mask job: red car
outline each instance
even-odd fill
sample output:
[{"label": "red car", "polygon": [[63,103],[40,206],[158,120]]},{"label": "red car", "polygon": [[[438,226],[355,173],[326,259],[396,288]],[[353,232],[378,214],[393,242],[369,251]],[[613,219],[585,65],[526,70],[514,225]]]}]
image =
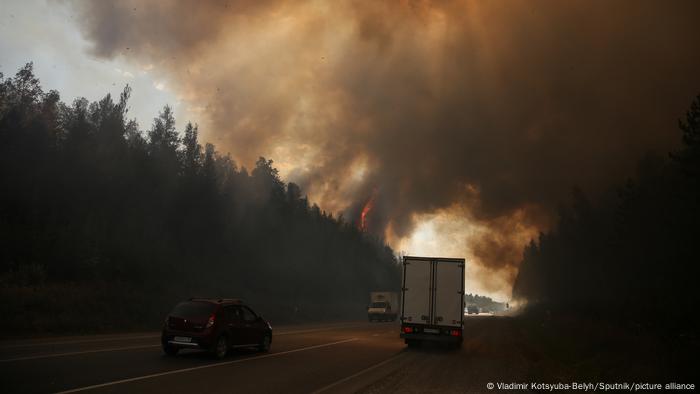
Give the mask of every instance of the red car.
[{"label": "red car", "polygon": [[173,356],[177,354],[180,349],[202,349],[210,352],[219,359],[225,357],[229,350],[235,348],[254,347],[266,353],[269,349],[272,339],[272,329],[269,323],[238,299],[224,299],[192,298],[187,301],[179,303],[166,318],[163,329],[161,339],[164,352],[168,355]]}]

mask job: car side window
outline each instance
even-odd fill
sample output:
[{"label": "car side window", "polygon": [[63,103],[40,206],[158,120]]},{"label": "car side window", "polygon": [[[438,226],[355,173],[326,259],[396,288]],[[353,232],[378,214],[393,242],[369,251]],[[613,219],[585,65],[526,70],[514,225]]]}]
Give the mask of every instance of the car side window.
[{"label": "car side window", "polygon": [[224,310],[225,310],[225,317],[228,322],[233,322],[240,321],[240,312],[237,307],[233,306],[226,306]]},{"label": "car side window", "polygon": [[242,316],[244,321],[249,322],[255,321],[257,318],[257,317],[250,309],[246,307],[242,307],[243,316]]}]

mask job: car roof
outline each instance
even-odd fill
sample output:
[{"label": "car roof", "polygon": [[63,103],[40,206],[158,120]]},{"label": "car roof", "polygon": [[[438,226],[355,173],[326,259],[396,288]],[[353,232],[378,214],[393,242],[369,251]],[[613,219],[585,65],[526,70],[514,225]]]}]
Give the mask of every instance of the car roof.
[{"label": "car roof", "polygon": [[189,301],[206,302],[214,304],[230,304],[243,305],[243,300],[236,298],[215,298],[197,297],[193,297],[188,300]]}]

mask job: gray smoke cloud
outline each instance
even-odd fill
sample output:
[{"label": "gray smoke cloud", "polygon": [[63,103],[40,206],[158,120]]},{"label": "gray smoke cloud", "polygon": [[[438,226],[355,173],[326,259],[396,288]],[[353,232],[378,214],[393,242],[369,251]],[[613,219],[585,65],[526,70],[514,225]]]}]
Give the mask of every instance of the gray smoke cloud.
[{"label": "gray smoke cloud", "polygon": [[164,75],[203,127],[204,137],[248,166],[261,154],[274,159],[287,180],[298,182],[321,207],[356,221],[364,205],[374,196],[374,205],[368,216],[368,228],[396,245],[415,230],[419,215],[438,211],[477,223],[484,231],[463,235],[465,247],[480,266],[485,289],[493,290],[514,278],[522,246],[529,237],[550,226],[558,203],[566,199],[572,186],[577,185],[593,195],[631,173],[637,159],[646,152],[667,152],[678,142],[676,122],[700,87],[700,2],[694,1],[507,1],[402,1],[398,2],[176,1],[147,2],[125,0],[118,2],[74,2],[85,37],[92,43],[91,54],[105,58],[124,57]]}]

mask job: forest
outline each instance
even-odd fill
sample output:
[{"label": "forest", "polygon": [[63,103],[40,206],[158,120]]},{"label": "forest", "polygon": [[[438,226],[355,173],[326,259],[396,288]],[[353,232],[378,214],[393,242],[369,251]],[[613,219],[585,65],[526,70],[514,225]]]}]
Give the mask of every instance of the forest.
[{"label": "forest", "polygon": [[502,312],[506,310],[506,303],[496,301],[491,298],[487,296],[480,296],[482,295],[468,293],[464,295],[464,301],[465,305],[474,305],[478,307],[483,312]]},{"label": "forest", "polygon": [[[3,333],[101,331],[155,327],[175,302],[191,296],[242,297],[274,323],[363,317],[369,291],[400,289],[400,265],[393,251],[380,239],[366,234],[353,222],[331,214],[310,203],[298,185],[282,181],[272,161],[261,157],[250,171],[210,144],[199,144],[197,126],[188,123],[178,132],[172,110],[166,105],[147,130],[128,118],[129,86],[116,99],[109,95],[94,103],[80,97],[69,104],[62,102],[58,91],[43,91],[30,62],[11,77],[0,77],[0,290]],[[594,199],[574,187],[570,203],[560,206],[557,225],[526,246],[513,290],[514,299],[528,305],[528,310],[593,317],[681,333],[697,332],[697,316],[692,312],[696,302],[700,245],[700,95],[679,123],[681,148],[664,156],[650,154],[639,161],[636,174]]]},{"label": "forest", "polygon": [[189,123],[178,132],[171,107],[165,106],[147,130],[128,118],[129,86],[116,99],[109,95],[94,103],[80,97],[69,104],[62,102],[58,91],[44,92],[30,62],[11,77],[0,76],[0,293],[4,333],[108,331],[157,327],[174,303],[192,296],[241,297],[274,323],[299,321],[345,319],[364,315],[369,291],[400,289],[399,265],[393,251],[381,240],[364,233],[354,224],[311,205],[298,185],[282,181],[272,161],[261,157],[251,170],[237,165],[233,158],[198,140],[198,127]]},{"label": "forest", "polygon": [[560,207],[556,229],[542,234],[525,248],[520,270],[513,288],[513,297],[527,301],[530,310],[559,315],[578,315],[618,322],[631,327],[671,333],[682,336],[697,338],[697,315],[693,309],[696,305],[700,254],[700,95],[692,103],[684,119],[679,120],[681,147],[664,157],[650,154],[639,161],[636,174],[598,198],[590,199],[582,190],[574,188],[570,204]]}]

